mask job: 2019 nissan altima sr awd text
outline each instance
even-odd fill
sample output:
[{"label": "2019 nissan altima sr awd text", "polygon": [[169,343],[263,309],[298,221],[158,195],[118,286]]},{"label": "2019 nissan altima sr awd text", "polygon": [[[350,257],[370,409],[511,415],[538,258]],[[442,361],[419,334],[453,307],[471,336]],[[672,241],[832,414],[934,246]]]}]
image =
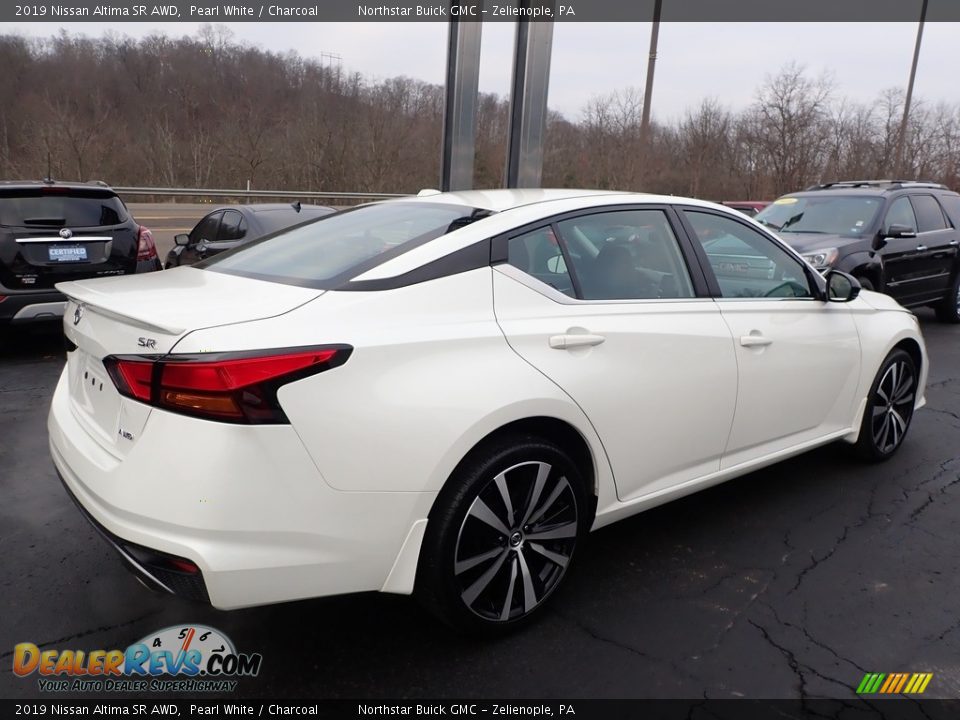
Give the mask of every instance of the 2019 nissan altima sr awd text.
[{"label": "2019 nissan altima sr awd text", "polygon": [[511,628],[535,616],[561,583],[587,531],[831,441],[846,440],[866,459],[884,460],[899,448],[922,398],[928,363],[916,318],[885,295],[862,291],[852,277],[836,271],[821,275],[763,227],[735,211],[697,200],[596,191],[501,190],[440,194],[368,205],[326,217],[190,267],[139,277],[63,283],[68,360],[52,401],[49,424],[51,454],[68,492],[144,581],[225,609],[354,591],[415,593],[449,624],[476,632]]}]

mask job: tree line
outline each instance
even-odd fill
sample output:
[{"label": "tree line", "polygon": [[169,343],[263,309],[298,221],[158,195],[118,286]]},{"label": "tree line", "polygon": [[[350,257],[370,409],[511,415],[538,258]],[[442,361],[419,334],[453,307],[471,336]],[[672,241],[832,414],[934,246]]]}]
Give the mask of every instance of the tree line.
[{"label": "tree line", "polygon": [[[224,188],[253,188],[321,191],[412,192],[438,184],[444,88],[402,76],[378,81],[291,53],[272,52],[235,42],[226,28],[207,26],[194,37],[149,36],[140,40],[110,35],[96,39],[62,33],[41,40],[0,34],[0,179],[34,179],[46,176],[75,180],[102,179],[113,185]],[[646,147],[641,144],[642,93],[632,88],[591,99],[576,120],[551,111],[545,140],[544,187],[593,187],[697,196],[715,200],[769,198],[819,182],[894,176],[904,93],[894,87],[867,104],[840,97],[827,76],[812,77],[800,66],[790,63],[765,79],[749,108],[734,111],[715,98],[706,99],[672,123],[653,123]],[[902,177],[935,180],[956,188],[960,183],[960,105],[928,104],[915,98],[905,139]],[[481,94],[477,111],[475,187],[499,187],[504,176],[509,103],[495,94]]]}]

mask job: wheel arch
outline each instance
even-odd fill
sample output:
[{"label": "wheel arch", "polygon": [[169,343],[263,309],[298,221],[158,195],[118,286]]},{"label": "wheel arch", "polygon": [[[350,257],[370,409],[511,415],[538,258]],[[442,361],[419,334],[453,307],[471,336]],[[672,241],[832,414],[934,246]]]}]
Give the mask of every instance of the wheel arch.
[{"label": "wheel arch", "polygon": [[534,436],[554,442],[568,453],[581,471],[586,481],[586,488],[593,501],[590,509],[591,519],[595,512],[597,499],[599,495],[599,474],[598,462],[602,461],[596,454],[583,434],[569,421],[546,415],[539,415],[516,419],[506,423],[489,432],[471,446],[452,470],[437,495],[431,507],[428,518],[432,516],[444,491],[462,467],[492,444],[507,436],[516,435]]}]

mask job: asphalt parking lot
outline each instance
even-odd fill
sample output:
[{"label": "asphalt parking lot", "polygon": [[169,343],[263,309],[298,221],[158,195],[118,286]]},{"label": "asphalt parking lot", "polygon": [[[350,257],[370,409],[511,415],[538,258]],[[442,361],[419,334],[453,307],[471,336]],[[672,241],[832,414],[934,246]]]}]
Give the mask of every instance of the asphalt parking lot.
[{"label": "asphalt parking lot", "polygon": [[[927,408],[916,414],[908,441],[890,463],[868,467],[851,460],[842,444],[828,447],[600,530],[580,549],[574,571],[546,618],[520,634],[483,643],[451,635],[407,598],[374,594],[316,600],[227,613],[144,590],[123,568],[113,552],[79,514],[60,486],[48,457],[45,423],[48,403],[64,359],[57,327],[15,332],[0,353],[0,665],[9,669],[15,643],[29,641],[45,648],[120,649],[162,627],[201,622],[226,632],[241,651],[264,654],[260,676],[242,680],[236,695],[248,697],[436,698],[805,697],[850,698],[866,672],[933,672],[926,696],[960,697],[960,405],[960,327],[940,326],[926,310],[919,312],[931,359]],[[0,671],[0,697],[40,697],[36,677],[22,679]]]}]

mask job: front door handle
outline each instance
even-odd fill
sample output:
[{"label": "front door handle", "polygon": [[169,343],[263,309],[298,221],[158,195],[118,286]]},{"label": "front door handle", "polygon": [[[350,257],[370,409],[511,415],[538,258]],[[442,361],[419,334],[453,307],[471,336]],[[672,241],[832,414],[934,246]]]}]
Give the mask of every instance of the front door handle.
[{"label": "front door handle", "polygon": [[960,245],[960,241],[956,240],[952,240],[947,244],[952,247],[956,247]]},{"label": "front door handle", "polygon": [[928,247],[924,245],[918,245],[916,248],[916,252],[924,252],[928,250]]},{"label": "front door handle", "polygon": [[549,337],[549,344],[552,349],[567,349],[581,347],[586,347],[599,345],[605,341],[604,336],[589,334],[563,334]]},{"label": "front door handle", "polygon": [[760,335],[746,335],[740,337],[740,344],[744,347],[764,347],[772,344],[773,340]]}]

